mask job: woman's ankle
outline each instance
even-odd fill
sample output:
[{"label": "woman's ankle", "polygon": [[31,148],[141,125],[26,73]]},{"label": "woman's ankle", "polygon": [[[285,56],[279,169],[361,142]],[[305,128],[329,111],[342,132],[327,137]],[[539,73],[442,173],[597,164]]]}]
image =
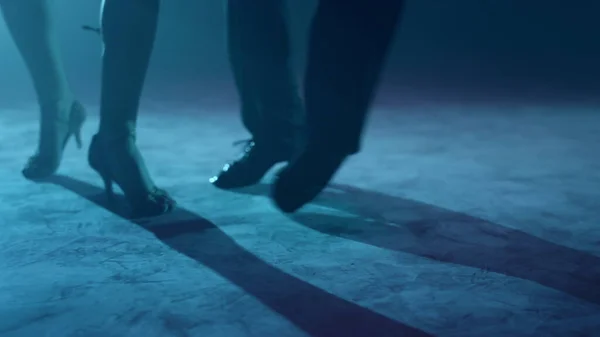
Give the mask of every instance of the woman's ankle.
[{"label": "woman's ankle", "polygon": [[70,113],[72,107],[75,102],[75,98],[71,96],[59,99],[50,99],[42,101],[39,101],[39,107],[42,120],[55,121],[61,121],[68,122]]}]

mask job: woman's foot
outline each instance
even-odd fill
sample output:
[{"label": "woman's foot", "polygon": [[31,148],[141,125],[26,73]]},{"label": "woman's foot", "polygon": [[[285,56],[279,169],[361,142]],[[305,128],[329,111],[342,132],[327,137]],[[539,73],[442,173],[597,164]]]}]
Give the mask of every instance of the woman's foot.
[{"label": "woman's foot", "polygon": [[135,136],[131,135],[120,137],[106,137],[97,134],[92,138],[88,156],[89,165],[102,177],[108,197],[113,196],[112,183],[116,183],[122,190],[131,207],[134,218],[152,217],[168,213],[176,207],[176,202],[163,190],[156,187],[148,172],[142,157],[135,143]]},{"label": "woman's foot", "polygon": [[22,171],[24,177],[31,180],[39,180],[47,178],[53,175],[58,169],[62,160],[64,150],[69,140],[74,137],[78,148],[82,147],[81,134],[81,130],[86,117],[86,110],[80,102],[76,101],[72,103],[67,119],[54,118],[46,120],[42,120],[40,134],[40,142],[37,153],[30,157]]}]

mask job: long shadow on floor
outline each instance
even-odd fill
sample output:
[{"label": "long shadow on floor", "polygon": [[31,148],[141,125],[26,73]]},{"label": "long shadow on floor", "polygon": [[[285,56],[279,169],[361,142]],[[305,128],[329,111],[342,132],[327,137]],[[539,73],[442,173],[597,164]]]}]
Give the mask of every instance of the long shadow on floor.
[{"label": "long shadow on floor", "polygon": [[[344,300],[284,272],[263,261],[242,247],[210,221],[184,209],[179,209],[156,224],[147,221],[132,219],[130,221],[153,233],[160,240],[175,250],[197,261],[227,279],[310,335],[316,337],[405,337],[432,337],[432,335],[403,324],[351,302]],[[63,176],[57,176],[50,181],[106,209],[123,218],[127,218],[123,198],[119,197],[115,202],[108,202],[101,189],[88,183]],[[211,230],[209,247],[221,247],[217,255],[213,249],[205,249],[202,242],[195,242],[191,244],[186,240],[177,240],[178,237]]]},{"label": "long shadow on floor", "polygon": [[[494,272],[534,282],[596,304],[600,304],[600,258],[591,254],[547,241],[522,231],[505,227],[482,219],[419,202],[346,185],[332,185],[314,203],[357,215],[352,217],[301,211],[291,216],[294,221],[319,232],[390,250],[408,253],[443,262],[478,268],[485,272]],[[266,195],[269,189],[268,185],[260,184],[237,192],[255,195]]]}]

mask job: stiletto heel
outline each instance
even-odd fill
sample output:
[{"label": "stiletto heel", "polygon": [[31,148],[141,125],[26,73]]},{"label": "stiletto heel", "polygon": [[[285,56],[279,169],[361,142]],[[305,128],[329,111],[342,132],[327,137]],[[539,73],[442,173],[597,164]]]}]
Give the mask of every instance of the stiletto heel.
[{"label": "stiletto heel", "polygon": [[81,130],[86,119],[86,110],[80,102],[76,101],[71,105],[68,121],[56,121],[56,133],[65,132],[62,136],[59,134],[55,136],[58,142],[57,147],[49,153],[43,153],[39,151],[29,159],[22,172],[24,177],[31,180],[39,180],[47,178],[55,173],[58,169],[62,160],[63,152],[71,137],[74,136],[78,148],[82,148]]},{"label": "stiletto heel", "polygon": [[81,134],[81,131],[87,117],[85,109],[78,101],[73,104],[69,121],[69,134],[66,141],[72,136],[75,138],[76,145],[78,149],[81,149],[83,145]]}]

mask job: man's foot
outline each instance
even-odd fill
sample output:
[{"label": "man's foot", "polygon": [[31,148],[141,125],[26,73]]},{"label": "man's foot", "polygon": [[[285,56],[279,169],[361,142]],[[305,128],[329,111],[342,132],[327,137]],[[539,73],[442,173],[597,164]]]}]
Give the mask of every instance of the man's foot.
[{"label": "man's foot", "polygon": [[272,167],[278,163],[287,161],[291,158],[291,153],[282,150],[278,150],[272,146],[266,146],[261,143],[256,143],[252,140],[248,140],[243,152],[239,159],[225,165],[218,175],[212,177],[209,181],[218,188],[223,189],[234,189],[246,187],[257,184]]},{"label": "man's foot", "polygon": [[348,156],[344,154],[342,155],[322,150],[309,148],[302,153],[291,163],[279,173],[272,187],[272,198],[277,207],[283,212],[288,213],[293,213],[315,198],[326,188],[330,181]]}]

